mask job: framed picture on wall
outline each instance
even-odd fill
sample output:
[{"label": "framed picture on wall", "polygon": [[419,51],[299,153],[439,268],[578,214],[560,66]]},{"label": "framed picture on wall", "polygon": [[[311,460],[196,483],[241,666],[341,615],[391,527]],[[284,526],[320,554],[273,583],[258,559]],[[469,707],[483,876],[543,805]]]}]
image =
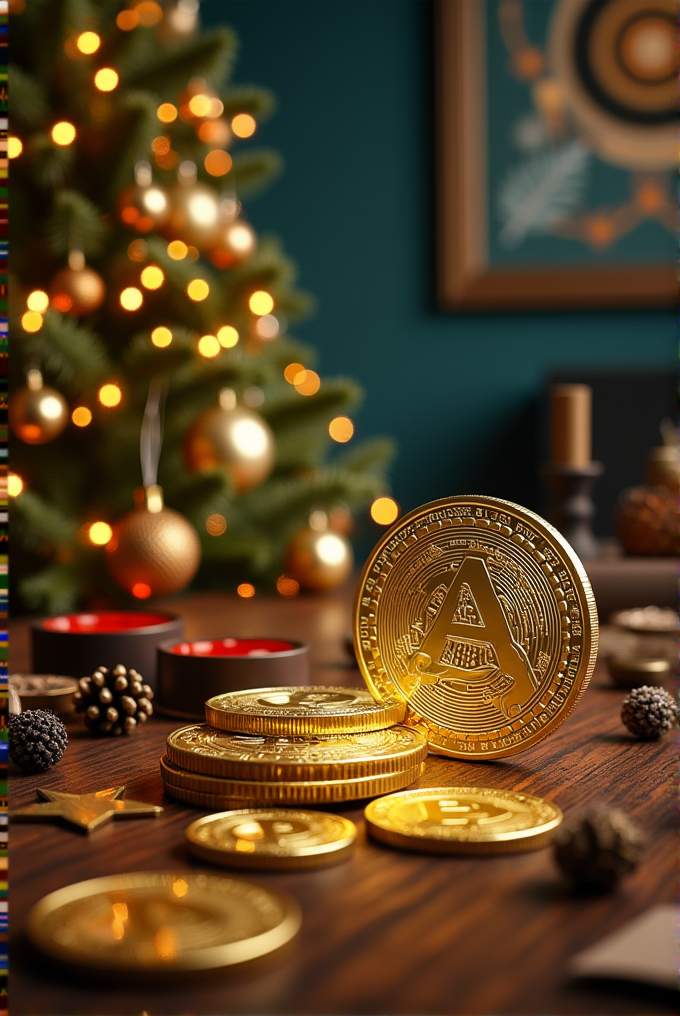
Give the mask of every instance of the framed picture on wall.
[{"label": "framed picture on wall", "polygon": [[677,217],[674,195],[677,53],[675,42],[676,0],[436,0],[438,167],[438,303],[443,309],[476,310],[670,306],[675,302],[675,237]]}]

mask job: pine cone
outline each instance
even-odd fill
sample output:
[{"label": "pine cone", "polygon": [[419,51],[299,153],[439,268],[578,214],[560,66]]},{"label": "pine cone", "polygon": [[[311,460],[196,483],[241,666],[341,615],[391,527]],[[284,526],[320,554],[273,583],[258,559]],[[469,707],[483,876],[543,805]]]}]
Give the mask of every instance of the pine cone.
[{"label": "pine cone", "polygon": [[62,757],[68,742],[67,731],[62,721],[50,710],[28,710],[10,717],[9,726],[9,754],[11,759],[27,773],[36,773],[45,771],[58,762]]},{"label": "pine cone", "polygon": [[675,555],[680,553],[680,531],[678,527],[678,515],[677,494],[665,487],[638,487],[625,490],[620,496],[617,508],[617,534],[622,545],[627,553],[633,555]]},{"label": "pine cone", "polygon": [[677,707],[671,695],[662,688],[644,685],[635,689],[624,699],[621,712],[621,721],[633,735],[646,740],[656,740],[663,734],[667,733],[677,719]]},{"label": "pine cone", "polygon": [[605,891],[613,889],[622,878],[636,869],[642,856],[644,843],[644,836],[639,826],[622,811],[604,806],[594,806],[574,818],[557,830],[554,841],[554,853],[557,864],[568,877],[580,887],[593,891]]},{"label": "pine cone", "polygon": [[106,735],[130,734],[153,713],[151,702],[153,692],[149,685],[143,683],[141,676],[133,669],[128,670],[122,665],[117,665],[111,672],[105,667],[100,667],[89,677],[83,677],[79,682],[79,690],[74,696],[76,711],[85,713],[85,724],[90,731]]}]

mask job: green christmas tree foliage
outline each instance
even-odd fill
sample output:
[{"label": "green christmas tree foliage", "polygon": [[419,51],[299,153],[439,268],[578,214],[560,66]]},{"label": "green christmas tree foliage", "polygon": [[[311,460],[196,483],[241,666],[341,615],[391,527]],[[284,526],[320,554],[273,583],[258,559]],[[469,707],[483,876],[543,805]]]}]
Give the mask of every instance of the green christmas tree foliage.
[{"label": "green christmas tree foliage", "polygon": [[[163,382],[163,444],[158,478],[168,506],[182,513],[196,527],[202,543],[202,565],[194,585],[232,589],[244,579],[268,588],[282,572],[285,544],[315,509],[362,509],[386,489],[385,472],[393,451],[388,439],[338,446],[329,437],[329,421],[351,412],[360,402],[362,391],[351,379],[323,377],[315,394],[300,394],[300,370],[314,368],[314,353],[286,332],[286,324],[311,312],[313,299],[297,287],[295,266],[275,238],[261,236],[246,260],[206,249],[199,241],[152,226],[121,221],[121,194],[149,179],[175,202],[180,167],[189,187],[209,186],[240,223],[246,218],[240,202],[270,182],[282,168],[279,156],[230,131],[235,116],[247,114],[259,125],[274,109],[274,97],[265,90],[231,82],[238,45],[233,31],[192,29],[191,3],[121,3],[116,0],[29,0],[11,23],[13,65],[9,72],[13,132],[24,147],[12,164],[10,316],[12,391],[21,391],[32,368],[65,397],[70,415],[79,406],[93,414],[88,426],[69,424],[57,438],[41,445],[11,438],[11,470],[21,476],[25,488],[11,503],[12,565],[21,607],[57,612],[122,596],[107,576],[104,550],[88,540],[89,525],[99,520],[112,524],[132,508],[133,489],[140,487],[140,428],[151,383]],[[219,404],[220,392],[227,387],[264,417],[276,436],[276,464],[268,480],[237,493],[225,467],[189,471],[182,449],[188,430],[202,412]],[[47,292],[60,269],[83,262],[102,276],[107,294],[97,310],[77,316],[52,297],[49,307],[26,318],[31,293]],[[227,325],[238,332],[238,342],[208,357],[199,352],[200,337],[217,335]],[[275,306],[266,319],[249,308],[253,292],[270,293]],[[117,384],[122,396],[119,405],[106,408],[97,396],[104,384]],[[139,281],[149,265],[162,269],[164,283],[152,291]],[[132,286],[143,295],[139,309],[123,309],[120,294]],[[186,287],[196,278],[209,284],[207,299],[190,299]],[[56,142],[52,129],[61,122],[74,126],[72,143]],[[205,525],[210,516],[224,516],[226,531],[211,537]],[[158,327],[170,330],[170,344],[157,346],[150,336]],[[94,78],[103,67],[116,72],[106,80]],[[198,114],[192,114],[189,99],[198,93]],[[275,339],[257,333],[279,328]]]}]

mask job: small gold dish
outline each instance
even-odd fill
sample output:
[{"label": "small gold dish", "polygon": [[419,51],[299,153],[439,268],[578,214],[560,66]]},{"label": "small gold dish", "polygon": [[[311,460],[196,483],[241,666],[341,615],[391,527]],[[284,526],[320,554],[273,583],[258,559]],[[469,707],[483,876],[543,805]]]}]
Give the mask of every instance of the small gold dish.
[{"label": "small gold dish", "polygon": [[668,660],[660,658],[611,657],[606,660],[611,682],[618,687],[628,689],[638,687],[642,685],[653,685],[662,686],[670,676],[671,668]]}]

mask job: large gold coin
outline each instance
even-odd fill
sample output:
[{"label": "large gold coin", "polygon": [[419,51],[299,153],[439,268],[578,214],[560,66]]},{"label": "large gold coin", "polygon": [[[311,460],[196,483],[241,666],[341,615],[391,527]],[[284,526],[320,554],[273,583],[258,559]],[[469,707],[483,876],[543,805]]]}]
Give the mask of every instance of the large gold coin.
[{"label": "large gold coin", "polygon": [[281,869],[319,867],[337,863],[347,858],[353,850],[357,831],[355,825],[346,818],[328,813],[288,809],[251,810],[240,809],[207,816],[192,823],[186,831],[189,850],[201,859],[230,866],[254,868]]},{"label": "large gold coin", "polygon": [[242,963],[280,948],[297,933],[301,920],[298,904],[287,895],[240,879],[199,872],[163,873],[141,872],[94,879],[67,886],[43,898],[28,915],[27,930],[33,943],[56,960],[77,967],[108,972],[161,974],[209,970]]},{"label": "large gold coin", "polygon": [[427,738],[417,729],[400,725],[382,730],[358,734],[310,735],[303,737],[270,737],[230,733],[208,725],[191,725],[172,732],[167,739],[167,757],[177,767],[197,773],[230,779],[257,781],[308,781],[345,780],[389,774],[413,767],[424,760],[428,752]]},{"label": "large gold coin", "polygon": [[289,687],[284,686],[226,693],[209,699],[206,703],[206,719],[209,724],[225,730],[268,736],[296,736],[314,734],[358,733],[386,728],[402,721],[406,711],[403,702],[397,699],[389,703],[379,703],[363,688],[311,686]]},{"label": "large gold coin", "polygon": [[170,763],[165,756],[159,762],[165,791],[171,796],[186,803],[215,810],[223,810],[247,806],[296,805],[321,805],[378,796],[408,787],[422,774],[422,764],[391,774],[373,777],[363,777],[352,780],[336,780],[297,782],[263,782],[230,780],[204,776],[182,770]]},{"label": "large gold coin", "polygon": [[399,848],[437,853],[504,853],[535,849],[549,844],[555,830],[562,820],[562,812],[557,806],[532,795],[492,789],[465,787],[443,787],[397,793],[371,802],[365,809],[366,827],[373,838]]},{"label": "large gold coin", "polygon": [[597,656],[598,632],[596,605],[585,570],[569,544],[553,527],[531,511],[505,501],[483,496],[460,496],[433,502],[406,515],[384,536],[367,561],[359,583],[354,616],[355,649],[362,674],[375,698],[381,702],[407,701],[407,723],[420,725],[434,751],[462,758],[494,758],[510,755],[536,744],[566,719],[588,685]]}]

